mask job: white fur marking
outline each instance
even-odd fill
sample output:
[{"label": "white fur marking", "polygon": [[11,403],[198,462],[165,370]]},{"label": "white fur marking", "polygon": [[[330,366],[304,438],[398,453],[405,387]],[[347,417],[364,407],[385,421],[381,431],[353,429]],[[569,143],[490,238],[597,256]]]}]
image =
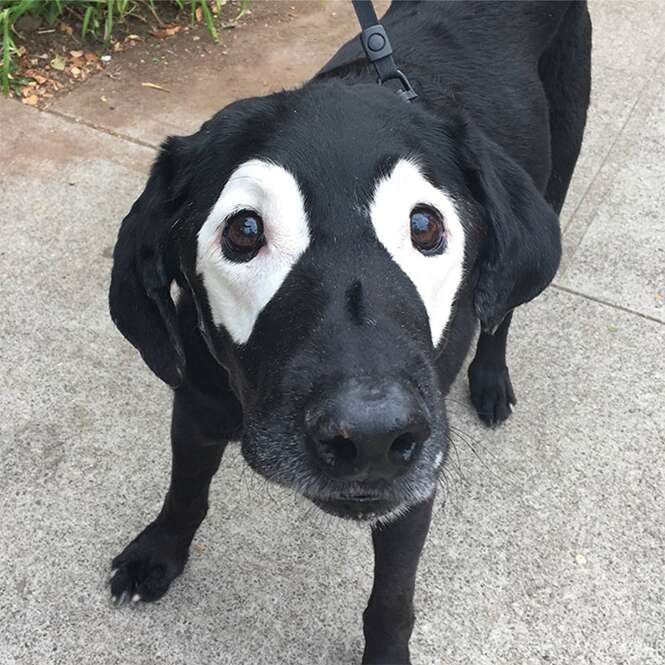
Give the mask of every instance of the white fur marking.
[{"label": "white fur marking", "polygon": [[[391,174],[378,182],[370,208],[370,215],[377,237],[387,250],[393,259],[413,282],[425,306],[429,319],[432,341],[435,347],[440,341],[451,314],[455,297],[463,276],[465,238],[463,228],[453,201],[446,192],[433,186],[423,175],[416,163],[404,159],[397,162]],[[418,204],[426,204],[438,210],[444,218],[447,243],[441,255],[425,256],[413,247],[411,240],[410,213]]]},{"label": "white fur marking", "polygon": [[436,456],[434,463],[435,468],[439,468],[443,460],[443,452],[439,451]]},{"label": "white fur marking", "polygon": [[[224,326],[236,343],[243,344],[249,339],[258,316],[279,289],[289,272],[308,246],[310,241],[309,228],[304,208],[304,199],[294,176],[277,164],[255,159],[244,163],[233,172],[198,234],[197,271],[202,277],[209,301],[213,320],[216,326]],[[257,211],[263,220],[266,243],[252,260],[242,263],[232,262],[222,254],[221,237],[225,220],[234,213],[244,209]]]}]

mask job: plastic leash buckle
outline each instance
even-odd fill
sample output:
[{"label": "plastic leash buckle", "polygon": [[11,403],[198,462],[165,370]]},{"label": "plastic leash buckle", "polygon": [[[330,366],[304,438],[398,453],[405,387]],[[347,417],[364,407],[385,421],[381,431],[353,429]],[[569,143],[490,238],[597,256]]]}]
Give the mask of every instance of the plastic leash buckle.
[{"label": "plastic leash buckle", "polygon": [[383,84],[390,80],[399,80],[402,89],[397,92],[405,101],[412,101],[418,97],[404,73],[397,68],[393,55],[393,50],[383,25],[377,24],[364,29],[361,34],[361,43],[369,61],[373,63],[377,72],[379,84]]}]

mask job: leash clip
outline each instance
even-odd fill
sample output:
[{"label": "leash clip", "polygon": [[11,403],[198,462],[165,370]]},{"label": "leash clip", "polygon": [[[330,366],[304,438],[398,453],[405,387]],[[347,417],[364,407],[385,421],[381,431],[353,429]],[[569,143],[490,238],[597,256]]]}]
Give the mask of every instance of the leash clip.
[{"label": "leash clip", "polygon": [[406,76],[401,70],[397,69],[393,75],[383,80],[379,79],[379,83],[382,84],[391,79],[400,81],[402,86],[397,92],[402,99],[407,102],[410,102],[417,99],[417,94],[411,85]]},{"label": "leash clip", "polygon": [[379,83],[384,84],[390,80],[398,80],[402,88],[397,92],[403,100],[410,102],[416,99],[417,95],[406,76],[397,66],[393,56],[393,50],[387,34],[383,26],[379,23],[371,3],[366,0],[355,0],[353,4],[361,24],[362,30],[360,37],[362,46],[367,58],[375,67]]}]

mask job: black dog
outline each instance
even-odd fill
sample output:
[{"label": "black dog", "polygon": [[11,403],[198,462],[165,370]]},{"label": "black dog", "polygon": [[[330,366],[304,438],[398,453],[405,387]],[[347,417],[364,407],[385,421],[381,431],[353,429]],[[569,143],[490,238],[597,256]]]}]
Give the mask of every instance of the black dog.
[{"label": "black dog", "polygon": [[[472,401],[483,421],[493,425],[508,417],[515,400],[504,357],[512,309],[536,297],[553,278],[561,257],[558,218],[580,148],[589,98],[591,25],[585,3],[556,2],[512,3],[406,2],[392,5],[383,21],[401,65],[420,97],[409,105],[386,86],[379,86],[356,38],[344,46],[318,76],[298,90],[235,102],[215,116],[191,137],[172,137],[164,143],[145,190],[123,222],[115,250],[110,299],[113,320],[157,375],[174,388],[171,483],[160,515],[113,561],[112,592],[116,602],[158,599],[185,566],[191,541],[207,510],[209,485],[228,441],[241,439],[243,456],[266,479],[293,488],[333,515],[371,522],[375,552],[375,581],[364,619],[365,663],[406,663],[414,617],[412,601],[417,564],[428,529],[436,481],[448,453],[444,398],[467,353],[479,320],[482,330],[469,374]],[[173,280],[182,288],[177,308],[169,296]]]}]

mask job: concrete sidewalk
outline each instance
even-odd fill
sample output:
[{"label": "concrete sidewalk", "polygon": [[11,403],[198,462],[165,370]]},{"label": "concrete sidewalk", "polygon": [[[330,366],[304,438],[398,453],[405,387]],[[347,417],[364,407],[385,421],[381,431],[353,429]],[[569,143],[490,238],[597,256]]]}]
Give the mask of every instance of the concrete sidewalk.
[{"label": "concrete sidewalk", "polygon": [[[119,222],[141,189],[156,146],[165,133],[188,133],[230,99],[296,83],[311,74],[356,27],[346,3],[298,4],[289,21],[265,28],[262,13],[273,9],[253,2],[254,22],[229,38],[228,55],[213,49],[204,64],[178,60],[168,71],[126,71],[120,81],[98,76],[42,113],[0,98],[2,186],[0,268],[2,276],[0,439],[0,664],[40,664],[330,664],[359,662],[362,648],[361,614],[371,585],[371,550],[366,530],[327,518],[247,471],[236,450],[229,452],[212,488],[210,515],[197,535],[188,567],[166,597],[156,604],[113,611],[103,586],[110,560],[159,510],[169,475],[169,396],[111,324],[106,303],[111,251]],[[484,430],[468,407],[464,376],[456,383],[450,402],[453,424],[461,431],[449,469],[448,504],[438,509],[420,570],[412,651],[414,664],[477,665],[662,665],[665,661],[665,76],[665,7],[662,3],[603,0],[591,4],[595,30],[593,103],[583,152],[563,217],[566,260],[553,288],[516,314],[508,360],[519,402],[515,416],[499,430]],[[142,79],[168,83],[170,95],[141,87]],[[251,75],[262,46],[266,58],[257,77]],[[99,103],[101,95],[114,101],[114,111]],[[265,52],[268,33],[276,48]]]}]

